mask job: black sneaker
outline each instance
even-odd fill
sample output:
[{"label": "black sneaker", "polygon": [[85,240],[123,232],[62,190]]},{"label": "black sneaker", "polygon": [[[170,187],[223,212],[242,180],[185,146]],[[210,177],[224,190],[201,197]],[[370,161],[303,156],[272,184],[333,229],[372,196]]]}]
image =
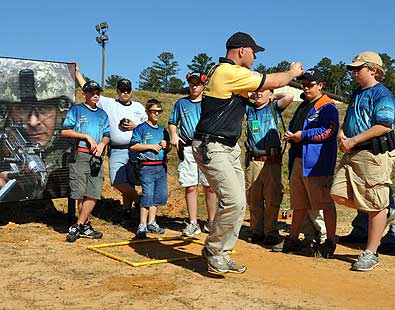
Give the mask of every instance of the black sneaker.
[{"label": "black sneaker", "polygon": [[94,239],[98,239],[102,238],[103,234],[101,232],[97,231],[94,230],[89,221],[88,223],[84,224],[80,224],[80,237]]},{"label": "black sneaker", "polygon": [[73,224],[69,229],[69,231],[66,237],[66,241],[71,242],[75,242],[80,236],[80,232],[79,225],[77,224]]},{"label": "black sneaker", "polygon": [[247,241],[254,244],[262,243],[265,239],[265,236],[261,236],[255,233],[254,233],[249,237],[248,237]]},{"label": "black sneaker", "polygon": [[324,243],[316,243],[314,244],[312,249],[315,257],[329,258],[333,258],[334,253],[336,248],[336,244],[331,241],[333,240],[326,239]]},{"label": "black sneaker", "polygon": [[274,252],[278,252],[289,253],[301,251],[303,248],[303,246],[300,240],[294,240],[288,237],[286,237],[283,241],[278,244],[277,244],[272,247],[272,251]]},{"label": "black sneaker", "polygon": [[269,245],[273,246],[278,244],[281,243],[282,239],[279,235],[271,234],[267,234],[269,235],[266,235],[263,241],[264,246],[265,245]]}]

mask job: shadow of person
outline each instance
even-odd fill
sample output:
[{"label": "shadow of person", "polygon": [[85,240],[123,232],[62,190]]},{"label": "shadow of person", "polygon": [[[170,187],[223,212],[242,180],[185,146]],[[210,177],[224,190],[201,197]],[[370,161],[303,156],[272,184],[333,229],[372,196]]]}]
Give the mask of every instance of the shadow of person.
[{"label": "shadow of person", "polygon": [[[205,260],[200,254],[203,247],[202,245],[194,243],[190,240],[186,239],[182,240],[178,240],[152,241],[157,238],[161,238],[161,235],[150,235],[150,238],[143,240],[134,239],[137,243],[132,243],[128,246],[140,257],[137,257],[135,262],[154,262],[160,260],[168,260],[168,263],[196,272],[203,276],[211,278],[223,278],[223,275],[209,273],[207,270],[207,264]],[[177,235],[173,236],[177,238]]]},{"label": "shadow of person", "polygon": [[5,203],[0,204],[0,225],[5,225],[10,222],[18,224],[23,224],[35,222],[44,224],[51,227],[56,231],[60,233],[66,233],[68,230],[67,214],[64,213],[56,209],[53,201],[49,199],[50,200],[39,200]]}]

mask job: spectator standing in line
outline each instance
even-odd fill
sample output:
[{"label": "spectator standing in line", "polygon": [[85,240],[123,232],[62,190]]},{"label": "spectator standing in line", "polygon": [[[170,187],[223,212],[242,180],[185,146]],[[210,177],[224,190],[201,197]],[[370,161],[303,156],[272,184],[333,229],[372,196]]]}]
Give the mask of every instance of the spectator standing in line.
[{"label": "spectator standing in line", "polygon": [[353,58],[352,63],[346,66],[352,72],[359,86],[352,95],[345,116],[344,122],[338,135],[339,148],[344,154],[340,163],[340,167],[335,177],[331,191],[332,198],[339,204],[362,211],[367,212],[369,217],[369,224],[366,248],[352,265],[352,271],[369,271],[378,265],[378,258],[377,249],[386,226],[392,223],[395,219],[395,210],[389,207],[388,212],[392,167],[395,154],[395,136],[393,130],[395,107],[395,100],[389,89],[380,82],[384,77],[383,63],[379,55],[375,52],[367,51],[359,54]]},{"label": "spectator standing in line", "polygon": [[281,118],[281,114],[290,104],[293,100],[293,94],[279,93],[274,94],[271,90],[252,92],[251,99],[256,101],[256,107],[250,106],[246,107],[247,126],[246,155],[246,185],[247,203],[249,207],[250,215],[250,226],[252,233],[251,242],[256,243],[261,242],[266,245],[274,245],[281,242],[278,230],[276,226],[281,202],[283,197],[283,187],[281,179],[281,163],[282,165],[281,143],[278,128]]},{"label": "spectator standing in line", "polygon": [[204,227],[205,232],[209,232],[209,229],[212,225],[214,219],[216,207],[216,196],[210,187],[204,175],[198,167],[192,153],[192,143],[194,131],[200,117],[203,86],[207,76],[201,72],[194,72],[186,74],[189,87],[190,96],[179,99],[174,106],[168,122],[170,137],[170,143],[176,148],[179,155],[178,178],[181,187],[185,187],[185,196],[189,217],[189,223],[183,231],[182,235],[190,237],[200,234],[201,230],[197,220],[198,200],[198,185],[201,184],[204,190],[206,206],[208,215],[208,220]]},{"label": "spectator standing in line", "polygon": [[[97,106],[105,111],[109,117],[111,142],[110,142],[108,151],[109,157],[109,172],[111,185],[117,189],[122,193],[123,203],[123,220],[127,222],[131,220],[131,207],[133,202],[138,207],[140,202],[140,198],[134,186],[127,177],[127,173],[129,156],[129,143],[136,126],[146,121],[147,117],[144,106],[141,103],[131,100],[132,85],[130,80],[123,78],[118,81],[116,90],[117,94],[117,99],[101,96]],[[76,63],[76,78],[81,87],[85,84],[85,80],[81,73]]]},{"label": "spectator standing in line", "polygon": [[169,135],[166,129],[157,123],[163,112],[162,104],[157,99],[149,99],[146,105],[146,110],[148,117],[147,121],[137,126],[133,132],[130,142],[131,158],[138,161],[140,166],[140,175],[142,190],[142,194],[140,208],[140,222],[135,236],[140,239],[146,238],[146,233],[153,233],[162,234],[166,231],[156,223],[156,215],[157,207],[166,204],[168,196],[167,173],[166,157],[171,148]]},{"label": "spectator standing in line", "polygon": [[77,200],[78,206],[78,216],[77,223],[70,227],[66,240],[70,242],[76,241],[79,237],[92,238],[97,239],[102,237],[102,233],[93,229],[88,219],[95,205],[97,200],[101,198],[104,176],[103,167],[101,164],[102,154],[106,146],[109,142],[110,131],[108,117],[104,110],[100,109],[96,105],[100,97],[101,88],[97,82],[93,81],[89,81],[82,87],[85,97],[85,103],[73,105],[67,113],[66,118],[63,124],[63,129],[60,135],[76,140],[77,147],[75,157],[75,161],[70,163],[70,180],[71,198]]},{"label": "spectator standing in line", "polygon": [[263,50],[248,33],[237,32],[226,41],[227,57],[221,57],[218,64],[210,70],[203,92],[201,117],[196,128],[192,145],[194,158],[205,175],[211,187],[216,194],[219,202],[213,225],[207,238],[202,254],[207,260],[209,272],[222,274],[230,272],[237,273],[242,273],[246,271],[246,266],[240,265],[233,261],[229,256],[229,252],[234,248],[244,219],[246,206],[244,173],[240,160],[241,150],[237,143],[242,131],[242,122],[245,112],[245,104],[248,104],[248,93],[254,91],[279,88],[286,85],[294,78],[300,76],[303,72],[303,65],[298,62],[291,63],[289,71],[270,74],[262,74],[250,70],[257,53]]},{"label": "spectator standing in line", "polygon": [[336,212],[335,205],[330,196],[330,190],[332,183],[337,156],[337,148],[336,137],[339,125],[338,111],[334,102],[326,95],[322,94],[324,77],[318,69],[312,68],[305,71],[302,77],[302,82],[305,99],[298,107],[289,125],[289,129],[283,137],[292,144],[289,150],[290,200],[290,205],[293,212],[290,234],[283,242],[273,247],[273,251],[288,253],[301,250],[303,246],[298,238],[308,209],[323,210],[327,234],[327,238],[324,243],[317,243],[312,247],[316,256],[321,256],[325,258],[332,258],[336,247]]}]

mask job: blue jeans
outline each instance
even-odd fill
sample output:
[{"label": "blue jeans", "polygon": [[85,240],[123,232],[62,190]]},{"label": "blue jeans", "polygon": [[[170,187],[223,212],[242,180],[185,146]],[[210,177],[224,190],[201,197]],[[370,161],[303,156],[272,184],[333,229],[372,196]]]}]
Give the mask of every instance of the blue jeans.
[{"label": "blue jeans", "polygon": [[146,165],[141,167],[140,175],[142,190],[141,207],[146,207],[166,205],[168,196],[167,173],[167,167],[164,165]]},{"label": "blue jeans", "polygon": [[[367,238],[368,232],[368,214],[365,212],[357,211],[358,213],[357,215],[352,222],[353,229],[352,230],[350,234],[363,238]],[[391,243],[395,244],[395,225],[391,225],[386,235],[382,238],[381,242],[384,243]],[[392,189],[390,187],[390,195],[389,200],[390,200],[389,204],[389,208],[395,209],[395,203],[394,201]]]}]

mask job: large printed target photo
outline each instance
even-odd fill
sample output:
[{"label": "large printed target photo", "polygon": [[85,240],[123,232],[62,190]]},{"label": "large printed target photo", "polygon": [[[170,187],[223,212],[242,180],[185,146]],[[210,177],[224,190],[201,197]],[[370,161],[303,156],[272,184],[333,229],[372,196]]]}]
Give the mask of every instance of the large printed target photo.
[{"label": "large printed target photo", "polygon": [[0,203],[29,200],[59,198],[68,196],[69,190],[68,167],[71,145],[69,140],[60,136],[63,121],[68,110],[75,103],[75,64],[66,63],[0,57]]}]

